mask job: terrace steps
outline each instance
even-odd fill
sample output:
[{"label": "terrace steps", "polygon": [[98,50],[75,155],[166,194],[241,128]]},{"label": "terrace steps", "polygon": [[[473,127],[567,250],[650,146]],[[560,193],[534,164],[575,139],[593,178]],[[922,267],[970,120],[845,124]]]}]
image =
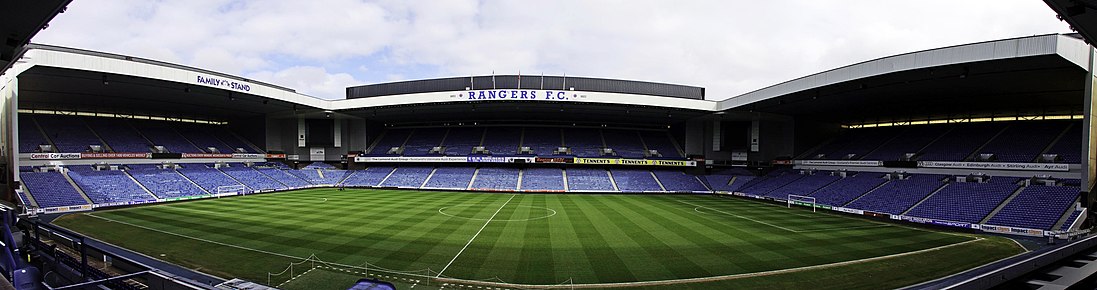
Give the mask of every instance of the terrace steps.
[{"label": "terrace steps", "polygon": [[902,212],[901,215],[904,215],[908,213],[912,210],[931,198],[933,196],[937,193],[941,191],[949,185],[951,184],[951,182],[949,183],[944,183],[929,194],[924,197],[916,203],[911,206]]},{"label": "terrace steps", "polygon": [[198,184],[193,180],[185,174],[182,173],[177,170],[172,170],[177,174],[178,174],[184,178],[182,179],[184,179],[191,183],[196,187],[200,189],[207,194],[213,194]]},{"label": "terrace steps", "polygon": [[659,179],[655,174],[655,173],[649,170],[649,171],[646,172],[649,173],[659,186],[662,191],[667,191],[665,187]]},{"label": "terrace steps", "polygon": [[88,204],[95,204],[85,192],[68,174],[69,170],[65,169],[61,171],[62,175],[66,180],[80,195]]},{"label": "terrace steps", "polygon": [[103,145],[105,151],[111,152],[115,152],[115,150],[103,139],[101,135],[90,126],[87,122],[83,122],[82,125],[86,127],[96,138],[99,142],[99,143]]},{"label": "terrace steps", "polygon": [[437,171],[439,169],[436,167],[434,168],[432,168],[430,173],[428,175],[423,181],[417,188],[423,188],[431,179]]},{"label": "terrace steps", "polygon": [[240,184],[244,186],[251,191],[258,191],[257,189],[253,188],[252,188],[240,180],[224,171],[219,168],[215,169],[222,174],[228,177],[235,182]]},{"label": "terrace steps", "polygon": [[855,202],[860,199],[877,190],[883,187],[893,181],[894,180],[888,180],[884,182],[883,182],[869,190],[868,190],[855,198],[846,203],[841,205],[842,206],[846,206]]},{"label": "terrace steps", "polygon": [[972,152],[967,155],[962,161],[966,161],[971,160],[981,152],[988,144],[990,144],[1007,130],[1013,126],[1003,126],[997,133],[978,147]]},{"label": "terrace steps", "polygon": [[614,191],[620,191],[619,186],[618,188],[617,183],[611,171],[607,170],[605,170],[605,171],[609,178],[610,182],[613,187]]},{"label": "terrace steps", "polygon": [[1077,202],[1071,206],[1067,208],[1065,212],[1053,226],[1051,229],[1061,229],[1065,224],[1075,222],[1069,219],[1077,209]]},{"label": "terrace steps", "polygon": [[154,198],[160,198],[160,197],[156,195],[143,184],[137,180],[134,176],[132,176],[128,170],[123,170],[125,176],[138,185],[138,187],[142,189],[144,192],[148,194]]},{"label": "terrace steps", "polygon": [[1020,186],[1009,196],[1005,199],[990,212],[987,216],[980,220],[979,224],[985,224],[1008,204],[1024,190],[1028,186]]},{"label": "terrace steps", "polygon": [[[1037,157],[1038,158],[1043,154],[1047,153],[1066,135],[1067,135],[1075,124],[1075,123],[1071,122],[1073,123],[1069,123],[1043,150],[1041,150]],[[1036,160],[1031,160],[1034,162]]]}]

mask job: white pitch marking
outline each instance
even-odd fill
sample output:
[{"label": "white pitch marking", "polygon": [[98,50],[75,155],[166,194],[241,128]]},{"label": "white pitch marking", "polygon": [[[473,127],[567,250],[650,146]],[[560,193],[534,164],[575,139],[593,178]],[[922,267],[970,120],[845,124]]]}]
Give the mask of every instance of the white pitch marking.
[{"label": "white pitch marking", "polygon": [[695,204],[679,200],[675,200],[675,201],[700,208],[704,208],[718,212],[723,214],[732,216],[747,220],[761,224],[776,228],[787,231],[797,233],[798,231],[784,227],[746,217],[716,209]]},{"label": "white pitch marking", "polygon": [[498,208],[495,212],[484,224],[469,240],[466,244],[447,264],[444,268],[439,271],[435,278],[441,277],[442,274],[463,252],[492,220],[516,195],[512,195],[503,205]]}]

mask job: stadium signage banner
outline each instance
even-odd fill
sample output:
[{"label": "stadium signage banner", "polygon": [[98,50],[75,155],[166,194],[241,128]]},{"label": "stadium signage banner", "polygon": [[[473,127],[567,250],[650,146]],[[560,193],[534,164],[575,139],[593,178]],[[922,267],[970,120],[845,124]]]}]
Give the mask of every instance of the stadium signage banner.
[{"label": "stadium signage banner", "polygon": [[261,159],[265,157],[265,155],[263,154],[247,153],[233,153],[231,157],[235,159]]},{"label": "stadium signage banner", "polygon": [[233,158],[235,154],[213,153],[182,153],[182,158]]},{"label": "stadium signage banner", "polygon": [[1005,226],[1001,226],[989,225],[984,224],[979,226],[979,228],[987,232],[1021,235],[1030,236],[1045,236],[1045,231],[1037,229],[1019,228]]},{"label": "stadium signage banner", "polygon": [[459,96],[469,101],[496,100],[515,100],[538,101],[574,101],[586,97],[567,91],[541,90],[534,90],[524,89],[520,90],[510,89],[494,89],[492,90],[470,90]]},{"label": "stadium signage banner", "polygon": [[574,160],[579,159],[580,158],[570,158],[558,157],[552,158],[538,157],[533,159],[533,162],[538,163],[579,163]]},{"label": "stadium signage banner", "polygon": [[988,170],[1024,170],[1047,171],[1069,171],[1069,164],[1033,163],[1011,163],[989,162],[965,162],[943,161],[918,161],[918,167],[941,168],[981,169]]},{"label": "stadium signage banner", "polygon": [[209,77],[204,77],[200,75],[196,78],[196,83],[201,84],[232,90],[246,92],[250,92],[250,85],[244,83],[221,78]]},{"label": "stadium signage banner", "polygon": [[52,160],[73,159],[81,159],[81,153],[32,153],[30,157],[33,160]]},{"label": "stadium signage banner", "polygon": [[288,155],[284,154],[265,154],[265,158],[272,159],[286,159]]},{"label": "stadium signage banner", "polygon": [[882,165],[882,161],[873,161],[851,160],[796,160],[792,163],[799,165],[816,166],[857,166],[874,167],[878,167]]},{"label": "stadium signage banner", "polygon": [[913,217],[909,216],[900,216],[902,220],[916,223],[938,225],[945,226],[963,228],[978,229],[979,225],[970,224],[968,223],[948,221],[930,219],[926,218]]},{"label": "stadium signage banner", "polygon": [[506,157],[479,156],[471,156],[466,158],[467,162],[474,163],[503,163],[508,162]]},{"label": "stadium signage banner", "polygon": [[436,156],[413,157],[395,156],[380,156],[366,157],[361,156],[353,158],[355,162],[432,162],[455,163],[460,163],[469,162],[466,157]]},{"label": "stadium signage banner", "polygon": [[599,158],[575,158],[573,163],[580,164],[594,164],[609,165],[613,164],[628,165],[651,166],[677,166],[681,167],[696,166],[697,162],[695,161],[673,160],[659,160],[637,159],[621,159]]},{"label": "stadium signage banner", "polygon": [[80,158],[83,159],[147,159],[151,158],[151,153],[80,153]]},{"label": "stadium signage banner", "polygon": [[863,210],[855,209],[840,207],[832,207],[831,209],[835,211],[860,215],[861,215],[865,214]]}]

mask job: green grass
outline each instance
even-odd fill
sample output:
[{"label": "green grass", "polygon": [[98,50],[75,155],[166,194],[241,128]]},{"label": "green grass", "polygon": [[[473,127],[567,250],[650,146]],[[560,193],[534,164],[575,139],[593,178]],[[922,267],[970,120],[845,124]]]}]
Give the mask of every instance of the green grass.
[{"label": "green grass", "polygon": [[[710,281],[697,281],[677,286],[734,288],[890,288],[925,281],[1019,253],[1023,250],[1006,239],[931,231],[827,213],[818,213],[748,200],[707,196],[540,194],[497,194],[379,190],[348,190],[318,189],[207,200],[69,215],[55,223],[102,240],[178,264],[223,277],[238,277],[266,284],[268,272],[281,272],[287,265],[313,255],[335,267],[381,273],[412,279],[422,279],[439,275],[455,279],[530,284],[579,284],[654,281],[715,277],[807,267],[794,271],[754,277],[724,277]],[[349,287],[342,279],[308,278],[326,273],[314,271],[291,284],[309,282],[308,289]],[[841,265],[818,266],[938,248],[931,251]],[[289,279],[288,273],[271,280],[276,285]],[[440,281],[425,281],[420,286],[438,285]]]}]

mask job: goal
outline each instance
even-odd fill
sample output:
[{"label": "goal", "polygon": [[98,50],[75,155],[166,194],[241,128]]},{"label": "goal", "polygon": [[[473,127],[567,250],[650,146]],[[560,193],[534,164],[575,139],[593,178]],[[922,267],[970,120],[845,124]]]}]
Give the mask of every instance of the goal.
[{"label": "goal", "polygon": [[217,196],[232,195],[237,194],[242,195],[247,193],[247,188],[243,185],[227,185],[223,186],[217,186],[215,193]]},{"label": "goal", "polygon": [[787,205],[790,209],[792,205],[799,205],[811,207],[813,212],[816,212],[817,209],[816,204],[816,198],[807,196],[793,195],[788,195],[787,201]]}]

